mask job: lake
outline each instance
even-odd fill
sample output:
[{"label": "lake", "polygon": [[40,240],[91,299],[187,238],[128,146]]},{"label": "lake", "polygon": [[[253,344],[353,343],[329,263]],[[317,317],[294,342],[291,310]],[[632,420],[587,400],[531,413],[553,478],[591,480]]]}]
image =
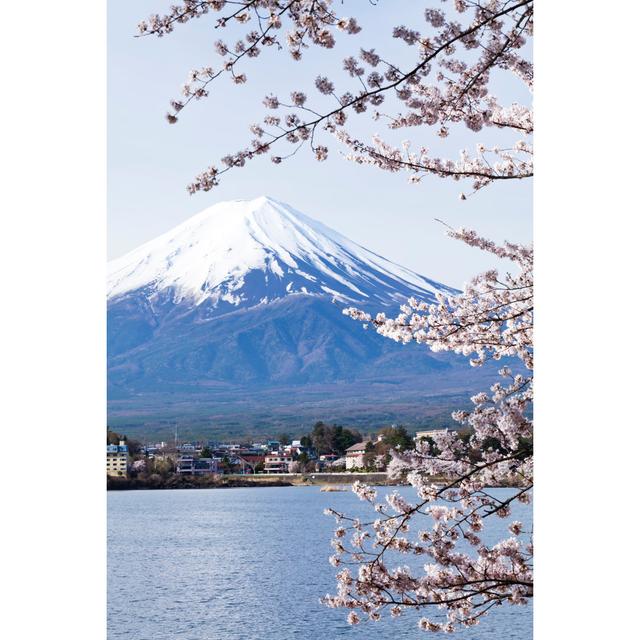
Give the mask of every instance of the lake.
[{"label": "lake", "polygon": [[[301,487],[139,491],[120,491],[108,493],[108,640],[174,640],[331,640],[335,638],[376,639],[435,637],[417,629],[418,612],[410,612],[395,621],[384,615],[382,621],[351,626],[346,623],[346,610],[330,610],[318,602],[322,595],[335,592],[335,568],[328,563],[335,520],[322,514],[326,506],[370,519],[374,511],[350,492],[321,492],[319,486]],[[532,606],[503,606],[495,609],[474,628],[447,637],[481,640],[532,640]],[[528,529],[531,524],[531,506],[516,504],[508,521],[520,519]],[[502,530],[487,528],[486,537],[500,539]],[[408,498],[414,495],[412,488],[404,487],[399,491]],[[508,489],[495,489],[495,493],[512,492]]]}]

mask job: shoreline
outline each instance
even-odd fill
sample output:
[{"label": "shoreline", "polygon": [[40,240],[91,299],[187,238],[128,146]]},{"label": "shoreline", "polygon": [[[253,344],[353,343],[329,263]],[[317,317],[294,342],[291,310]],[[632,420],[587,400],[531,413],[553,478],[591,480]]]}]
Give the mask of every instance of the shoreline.
[{"label": "shoreline", "polygon": [[[373,473],[356,473],[274,474],[242,475],[231,474],[225,475],[198,476],[174,475],[164,478],[159,476],[144,478],[107,478],[107,491],[161,490],[212,489],[241,488],[278,487],[303,487],[316,486],[328,491],[348,491],[353,483],[358,480],[372,486],[384,487],[401,486],[410,486],[406,482],[390,480],[385,473]],[[435,483],[447,483],[446,478],[432,478]],[[486,488],[516,488],[514,487],[494,486]]]},{"label": "shoreline", "polygon": [[175,474],[165,478],[159,476],[144,478],[123,478],[107,477],[107,491],[152,490],[183,489],[242,488],[265,487],[310,486],[323,486],[350,485],[357,480],[376,486],[395,486],[403,483],[388,480],[386,473],[315,473],[311,474],[273,474],[239,475],[234,474],[211,476],[180,476]]}]

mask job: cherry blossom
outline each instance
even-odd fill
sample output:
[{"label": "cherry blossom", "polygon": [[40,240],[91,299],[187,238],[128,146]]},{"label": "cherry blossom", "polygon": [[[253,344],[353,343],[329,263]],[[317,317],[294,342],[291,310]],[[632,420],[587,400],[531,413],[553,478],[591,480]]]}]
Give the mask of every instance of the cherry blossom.
[{"label": "cherry blossom", "polygon": [[[191,20],[212,17],[215,33],[211,49],[218,62],[189,71],[179,97],[172,99],[166,121],[176,126],[187,114],[190,103],[208,98],[212,84],[228,76],[232,85],[249,83],[264,50],[284,53],[303,63],[308,48],[331,49],[339,42],[350,51],[336,68],[313,72],[308,90],[295,87],[265,95],[257,108],[266,112],[249,124],[250,140],[201,171],[187,187],[191,194],[216,188],[225,172],[242,168],[261,155],[280,166],[306,148],[321,162],[336,148],[351,162],[387,171],[408,173],[408,183],[419,184],[428,176],[463,182],[471,188],[460,193],[461,200],[492,184],[523,180],[533,177],[533,117],[530,104],[515,103],[509,90],[498,96],[495,79],[505,76],[531,92],[534,78],[529,43],[533,34],[533,0],[427,0],[421,24],[388,24],[388,37],[411,54],[401,62],[383,54],[383,42],[354,46],[352,35],[366,36],[355,16],[340,15],[344,5],[330,0],[182,0],[163,15],[155,14],[139,24],[139,36],[164,37]],[[498,380],[486,391],[472,396],[470,408],[452,413],[464,430],[441,433],[405,452],[393,451],[388,473],[394,479],[408,483],[416,490],[413,501],[394,491],[381,500],[376,489],[356,481],[352,490],[372,508],[372,520],[364,522],[346,513],[326,510],[338,521],[329,561],[337,570],[337,591],[322,600],[330,607],[345,608],[350,625],[379,620],[385,614],[395,619],[415,610],[418,629],[446,633],[475,625],[498,604],[523,605],[533,596],[533,533],[511,515],[513,503],[530,503],[533,485],[533,248],[508,242],[497,244],[464,227],[448,235],[513,264],[514,271],[502,276],[496,268],[476,276],[460,294],[439,295],[433,304],[410,298],[395,317],[348,308],[344,313],[399,343],[417,342],[435,351],[449,351],[467,356],[476,368],[490,360],[503,361]],[[467,135],[470,142],[456,157],[443,157],[433,148],[455,132]],[[483,536],[488,519],[503,523],[505,538],[491,545]],[[355,119],[367,118],[388,133],[362,136]],[[397,564],[397,554],[421,558],[420,569]],[[490,490],[496,486],[512,487],[507,498]],[[412,139],[397,143],[398,131]]]},{"label": "cherry blossom", "polygon": [[[269,94],[262,103],[268,110],[279,112],[277,120],[269,115],[263,118],[260,131],[247,145],[230,153],[195,177],[188,187],[189,192],[208,191],[219,184],[221,174],[245,166],[249,160],[268,153],[278,165],[307,145],[318,160],[327,159],[331,139],[346,149],[346,159],[394,172],[407,171],[410,183],[418,183],[427,175],[471,181],[471,193],[495,181],[518,180],[533,176],[531,137],[534,129],[530,105],[506,102],[492,92],[492,78],[507,73],[531,90],[534,73],[527,46],[533,30],[533,0],[479,1],[455,0],[442,7],[426,6],[423,23],[414,27],[403,25],[389,26],[389,37],[415,50],[414,64],[408,65],[384,59],[376,47],[359,47],[344,59],[341,67],[314,80],[318,95],[313,97],[296,88],[291,88],[288,99]],[[216,15],[214,26],[220,32],[233,25],[242,30],[240,39],[216,39],[212,49],[221,59],[219,64],[189,71],[179,99],[172,100],[167,122],[176,124],[190,102],[208,98],[211,84],[227,74],[236,85],[251,81],[250,61],[267,48],[283,52],[300,61],[307,48],[334,49],[337,39],[362,32],[356,17],[338,15],[339,4],[329,0],[238,0],[183,0],[164,15],[155,14],[138,24],[139,36],[165,36],[190,20]],[[477,133],[493,128],[510,132],[513,136],[508,144],[487,143],[461,151],[459,158],[441,158],[426,145],[398,146],[378,134],[363,140],[350,126],[353,118],[364,114],[391,130],[431,127],[438,138],[448,137],[455,126]],[[288,144],[294,147],[289,151],[277,149]]]},{"label": "cherry blossom", "polygon": [[[378,517],[367,524],[331,509],[339,525],[333,565],[344,568],[337,576],[337,593],[323,598],[327,606],[359,610],[370,618],[388,609],[393,618],[409,609],[445,611],[445,616],[419,618],[420,630],[446,632],[477,624],[480,618],[498,604],[524,605],[533,594],[533,557],[532,534],[517,520],[509,521],[512,502],[530,503],[533,486],[533,425],[530,414],[533,397],[533,255],[532,248],[510,243],[499,245],[468,230],[448,231],[451,236],[513,263],[519,272],[501,277],[495,269],[475,277],[459,295],[439,296],[435,305],[410,299],[397,317],[374,316],[352,307],[344,312],[359,322],[371,323],[380,334],[402,343],[417,342],[437,351],[445,350],[471,356],[471,365],[480,366],[489,359],[519,361],[527,373],[514,373],[511,366],[502,366],[499,380],[487,391],[472,396],[473,409],[452,414],[469,431],[466,440],[456,431],[434,434],[432,441],[419,441],[413,451],[393,451],[388,473],[391,478],[411,483],[418,499],[411,504],[396,491],[380,502],[375,489],[357,481],[352,488],[361,500],[369,502]],[[510,536],[491,546],[481,539],[486,519],[506,519],[505,530]],[[425,556],[422,572],[392,566],[391,553]],[[496,497],[489,488],[499,486],[514,487],[509,497]]]}]

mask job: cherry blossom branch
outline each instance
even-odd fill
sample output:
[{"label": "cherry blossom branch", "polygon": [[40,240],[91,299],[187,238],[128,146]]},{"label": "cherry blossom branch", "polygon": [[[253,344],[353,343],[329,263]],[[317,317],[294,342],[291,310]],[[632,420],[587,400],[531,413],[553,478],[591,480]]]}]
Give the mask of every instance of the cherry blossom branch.
[{"label": "cherry blossom branch", "polygon": [[[287,108],[295,111],[288,116],[267,116],[261,125],[252,125],[251,130],[256,136],[249,146],[223,158],[223,169],[213,165],[198,175],[188,187],[190,192],[207,191],[217,185],[222,174],[272,150],[276,144],[287,141],[296,147],[294,151],[271,156],[277,165],[296,154],[306,141],[319,161],[325,160],[330,149],[324,144],[315,144],[315,134],[318,128],[334,136],[353,151],[347,158],[390,171],[409,170],[412,183],[428,174],[457,179],[472,179],[474,191],[496,181],[531,177],[530,145],[520,140],[511,149],[495,150],[498,162],[491,166],[481,152],[475,160],[466,155],[458,162],[430,157],[426,148],[407,158],[377,138],[373,147],[352,135],[346,125],[350,113],[361,114],[383,102],[387,93],[399,100],[406,110],[391,120],[390,128],[440,124],[438,135],[447,137],[450,126],[461,122],[476,132],[489,125],[530,135],[533,129],[530,109],[520,105],[503,106],[486,90],[492,71],[498,69],[509,71],[531,84],[531,64],[515,53],[525,45],[532,28],[533,0],[467,2],[454,0],[454,9],[460,14],[471,13],[466,28],[439,9],[427,9],[424,14],[430,30],[424,35],[403,25],[393,28],[392,36],[417,49],[417,63],[404,73],[400,66],[384,59],[373,50],[361,49],[360,60],[374,70],[365,78],[365,69],[354,56],[344,59],[344,70],[358,85],[358,91],[337,96],[334,82],[323,76],[317,78],[316,85],[320,93],[338,100],[338,107],[327,110],[305,106],[306,96],[302,91],[292,91],[293,105],[280,102],[275,96],[267,96],[265,103],[269,109]],[[220,41],[216,45],[218,52],[227,58],[219,70],[208,67],[192,71],[183,89],[184,99],[170,101],[174,112],[166,114],[169,123],[176,123],[180,112],[192,101],[207,97],[209,85],[227,71],[237,85],[248,81],[245,73],[236,73],[236,65],[246,57],[257,57],[264,47],[281,46],[277,33],[286,23],[292,28],[287,37],[288,51],[296,60],[301,58],[303,48],[313,45],[328,49],[335,46],[334,29],[352,35],[361,31],[354,17],[338,18],[331,9],[332,0],[294,0],[284,3],[273,0],[255,0],[236,3],[223,0],[204,2],[186,0],[164,16],[155,15],[139,25],[140,34],[161,36],[171,32],[176,24],[233,7],[232,11],[216,22],[216,29],[236,21],[241,24],[257,22],[258,30],[251,30],[233,46]],[[454,54],[459,46],[468,51],[479,50],[478,60],[470,62]],[[432,75],[433,64],[442,68],[432,84],[424,82]],[[505,31],[503,18],[510,18],[514,23]],[[374,69],[381,65],[386,68],[383,74]],[[315,114],[313,119],[302,118],[303,114]],[[281,129],[273,134],[268,127]],[[381,116],[374,110],[374,120]]]},{"label": "cherry blossom branch", "polygon": [[[355,625],[365,616],[376,621],[387,607],[393,617],[408,609],[434,608],[445,613],[445,619],[420,618],[418,626],[425,631],[449,631],[474,625],[496,604],[524,605],[533,595],[531,532],[526,532],[521,522],[514,520],[507,527],[511,536],[490,547],[482,541],[481,534],[487,519],[509,519],[513,502],[529,503],[533,486],[533,425],[528,415],[533,396],[532,377],[515,373],[503,366],[499,375],[508,382],[493,384],[490,395],[482,392],[472,397],[473,411],[454,411],[453,418],[470,428],[468,439],[455,432],[438,433],[429,441],[416,442],[415,450],[393,451],[388,473],[391,478],[407,481],[416,489],[418,500],[411,504],[397,492],[385,496],[388,507],[377,501],[377,490],[362,483],[354,483],[353,491],[382,517],[365,523],[331,510],[338,523],[347,522],[353,536],[347,541],[347,528],[339,525],[333,542],[334,554],[329,561],[342,569],[337,576],[337,593],[322,599],[329,606],[349,609],[348,621]],[[414,340],[436,349],[476,351],[481,365],[487,353],[499,358],[508,353],[520,358],[529,369],[532,365],[532,278],[533,254],[531,248],[509,243],[500,246],[469,231],[449,229],[448,234],[499,257],[511,259],[522,271],[499,280],[493,270],[475,278],[461,295],[440,296],[437,304],[428,305],[412,299],[397,319],[373,318],[355,309],[346,310],[347,315],[373,323],[384,335],[405,342]],[[389,553],[431,556],[431,563],[424,565],[424,572],[412,572],[406,567],[389,568]],[[497,485],[516,487],[509,496],[496,497],[486,488]],[[425,517],[434,524],[428,529],[418,528]],[[463,540],[468,549],[459,547]]]}]

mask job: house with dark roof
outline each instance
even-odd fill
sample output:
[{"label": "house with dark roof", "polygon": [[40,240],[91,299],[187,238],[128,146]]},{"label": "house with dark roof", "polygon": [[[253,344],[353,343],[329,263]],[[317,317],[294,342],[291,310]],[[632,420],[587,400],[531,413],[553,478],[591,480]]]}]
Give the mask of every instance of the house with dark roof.
[{"label": "house with dark roof", "polygon": [[346,457],[345,466],[346,470],[364,467],[364,457],[368,445],[373,445],[372,440],[365,440],[361,442],[353,445],[346,450]]}]

